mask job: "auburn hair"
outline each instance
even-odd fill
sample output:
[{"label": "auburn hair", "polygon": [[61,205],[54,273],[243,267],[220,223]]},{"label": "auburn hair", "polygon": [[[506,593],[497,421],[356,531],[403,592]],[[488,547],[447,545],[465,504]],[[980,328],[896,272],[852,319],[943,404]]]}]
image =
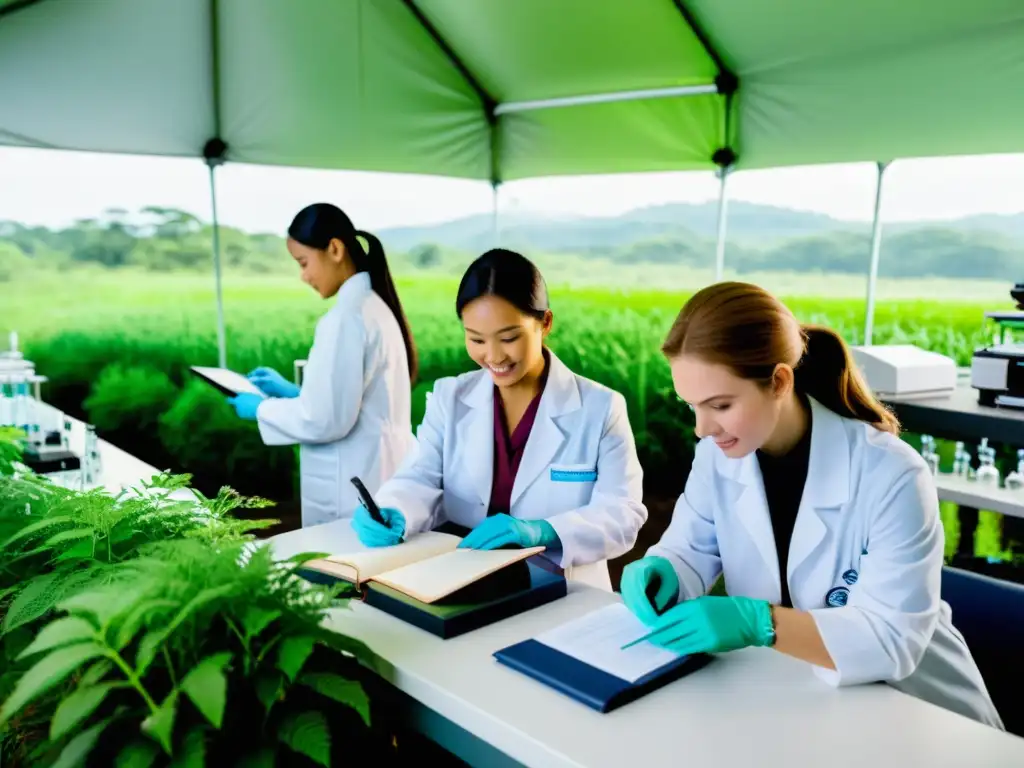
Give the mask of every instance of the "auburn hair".
[{"label": "auburn hair", "polygon": [[725,365],[738,377],[768,384],[778,364],[787,364],[794,369],[796,390],[813,398],[838,415],[863,421],[894,435],[900,435],[900,425],[894,414],[877,400],[863,379],[844,340],[832,329],[817,325],[802,325],[782,302],[761,287],[743,282],[722,282],[704,288],[689,299],[678,314],[662,346],[662,353],[671,360],[683,355],[693,355],[709,363]]}]

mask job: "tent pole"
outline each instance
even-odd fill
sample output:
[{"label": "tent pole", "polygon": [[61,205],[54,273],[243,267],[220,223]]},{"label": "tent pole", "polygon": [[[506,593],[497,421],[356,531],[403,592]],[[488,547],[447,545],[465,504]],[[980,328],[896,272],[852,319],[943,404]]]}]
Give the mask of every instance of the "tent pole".
[{"label": "tent pole", "polygon": [[719,93],[719,87],[715,82],[701,85],[679,86],[589,94],[516,102],[499,103],[494,108],[494,114],[498,116],[507,114],[557,108],[612,103],[616,102],[710,95]]},{"label": "tent pole", "polygon": [[877,162],[877,177],[873,221],[865,317],[864,345],[871,345],[873,341],[873,331],[878,271],[879,271],[881,232],[881,223],[880,214],[884,175],[888,162]]},{"label": "tent pole", "polygon": [[222,368],[226,367],[226,339],[222,290],[221,261],[219,230],[219,223],[217,209],[217,200],[215,180],[215,163],[208,163],[211,196],[212,214],[213,260],[214,267],[217,320],[218,364]]},{"label": "tent pole", "polygon": [[724,263],[727,221],[727,179],[729,172],[729,168],[724,166],[717,169],[716,174],[720,180],[720,188],[718,212],[715,271],[715,282],[721,282],[724,274]]},{"label": "tent pole", "polygon": [[500,247],[500,231],[499,208],[499,184],[492,184],[492,235],[493,247]]}]

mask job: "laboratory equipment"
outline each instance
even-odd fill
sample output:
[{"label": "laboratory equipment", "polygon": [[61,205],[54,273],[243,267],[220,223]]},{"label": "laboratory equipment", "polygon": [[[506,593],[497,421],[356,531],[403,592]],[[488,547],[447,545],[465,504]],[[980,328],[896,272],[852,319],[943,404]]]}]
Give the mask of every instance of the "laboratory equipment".
[{"label": "laboratory equipment", "polygon": [[955,446],[953,468],[952,472],[954,476],[963,478],[967,477],[970,467],[971,458],[969,453],[965,449],[963,441],[956,441]]},{"label": "laboratory equipment", "polygon": [[998,487],[1000,482],[1000,477],[998,469],[995,465],[995,449],[988,445],[988,438],[982,438],[981,442],[977,450],[979,465],[976,475],[978,482]]},{"label": "laboratory equipment", "polygon": [[[980,405],[1024,408],[1024,344],[998,344],[975,350],[972,358],[971,371],[971,386],[978,390],[978,401]],[[1024,322],[1024,312],[1018,313]]]},{"label": "laboratory equipment", "polygon": [[82,460],[82,489],[88,489],[99,485],[102,474],[102,469],[97,435],[94,425],[89,424],[85,426],[85,445]]},{"label": "laboratory equipment", "polygon": [[930,435],[922,435],[921,442],[921,454],[933,475],[937,475],[939,468],[939,458],[934,437]]},{"label": "laboratory equipment", "polygon": [[852,355],[868,386],[879,396],[909,396],[932,397],[951,393],[955,390],[957,377],[956,363],[952,358],[911,345],[869,345],[852,347]]},{"label": "laboratory equipment", "polygon": [[45,404],[42,399],[41,387],[48,379],[36,372],[34,363],[25,359],[18,347],[17,331],[10,331],[8,350],[0,351],[0,425],[18,428],[25,433],[21,463],[37,474],[52,475],[79,471],[81,458],[70,449],[70,422],[60,412]]},{"label": "laboratory equipment", "polygon": [[1017,464],[1016,469],[1008,474],[1005,480],[1005,485],[1007,489],[1018,490],[1024,489],[1024,449],[1018,449],[1017,454]]},{"label": "laboratory equipment", "polygon": [[[996,322],[998,330],[992,335],[993,343],[974,351],[971,367],[971,385],[979,391],[978,400],[980,405],[1024,408],[1024,344],[1012,338],[1014,332],[1024,330],[1024,283],[1017,283],[1010,292],[1018,311],[991,311],[984,314],[985,319]],[[1009,330],[1011,338],[1006,338]]]}]

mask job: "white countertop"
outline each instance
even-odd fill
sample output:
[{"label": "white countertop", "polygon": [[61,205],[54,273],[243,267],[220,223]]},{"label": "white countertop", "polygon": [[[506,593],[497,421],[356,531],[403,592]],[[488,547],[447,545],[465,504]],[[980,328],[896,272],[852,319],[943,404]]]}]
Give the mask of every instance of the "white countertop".
[{"label": "white countertop", "polygon": [[[329,627],[365,642],[383,660],[389,682],[434,711],[525,765],[546,768],[621,768],[625,766],[820,766],[857,768],[891,766],[1024,766],[1024,739],[998,731],[909,696],[882,684],[833,690],[815,677],[809,665],[768,649],[749,649],[720,656],[704,669],[610,713],[601,714],[493,660],[493,652],[620,599],[618,595],[571,582],[569,596],[526,613],[446,641],[357,601],[330,614]],[[286,557],[302,551],[345,551],[357,540],[347,520],[281,534],[270,540],[278,557]]]},{"label": "white countertop", "polygon": [[[101,468],[97,484],[89,487],[102,486],[110,493],[115,495],[134,486],[138,486],[142,480],[149,481],[153,476],[161,474],[160,470],[99,437],[97,443],[99,448]],[[84,422],[62,413],[46,403],[41,405],[55,415],[61,415],[69,419],[71,426],[69,441],[71,450],[80,456],[84,456],[86,432]],[[169,494],[171,498],[191,500],[195,498],[189,490],[179,490]],[[71,483],[71,487],[82,489],[80,485]],[[73,473],[75,478],[81,478],[77,473]],[[76,479],[75,483],[81,483],[80,479]],[[55,482],[61,481],[55,477]]]}]

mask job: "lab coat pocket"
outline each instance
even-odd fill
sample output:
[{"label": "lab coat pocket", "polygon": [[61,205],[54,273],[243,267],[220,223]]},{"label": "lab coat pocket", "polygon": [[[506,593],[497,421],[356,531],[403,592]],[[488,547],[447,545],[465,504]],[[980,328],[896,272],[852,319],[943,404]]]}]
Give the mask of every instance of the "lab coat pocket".
[{"label": "lab coat pocket", "polygon": [[551,465],[549,472],[549,509],[552,514],[568,511],[584,506],[589,503],[598,474],[595,466],[586,464],[575,464],[573,465]]}]

